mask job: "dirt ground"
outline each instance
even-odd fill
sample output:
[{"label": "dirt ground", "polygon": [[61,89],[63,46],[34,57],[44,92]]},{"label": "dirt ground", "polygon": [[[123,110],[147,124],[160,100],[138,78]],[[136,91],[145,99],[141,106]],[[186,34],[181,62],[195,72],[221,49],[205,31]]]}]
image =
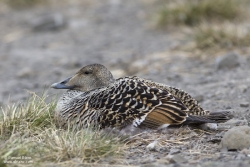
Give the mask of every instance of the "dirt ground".
[{"label": "dirt ground", "polygon": [[[216,68],[216,57],[212,55],[205,58],[200,58],[189,53],[172,49],[186,42],[181,38],[182,34],[172,30],[159,30],[152,26],[152,14],[156,9],[157,4],[144,0],[137,1],[129,0],[86,1],[82,2],[76,0],[69,3],[64,3],[25,9],[10,9],[3,5],[0,9],[0,75],[1,79],[0,86],[0,105],[25,100],[28,95],[27,90],[40,93],[49,88],[52,83],[57,82],[72,75],[81,67],[93,63],[99,63],[107,66],[116,78],[128,75],[134,75],[180,88],[188,92],[198,100],[204,108],[212,111],[227,110],[234,111],[235,118],[227,123],[219,125],[218,130],[201,130],[196,127],[171,128],[163,131],[147,131],[132,137],[128,144],[128,150],[126,156],[118,160],[108,159],[104,162],[114,165],[119,164],[135,166],[167,166],[171,167],[184,166],[220,166],[224,167],[250,166],[250,149],[227,151],[221,150],[220,142],[225,132],[233,127],[243,125],[249,125],[250,119],[250,53],[238,54],[239,65],[231,69]],[[55,23],[43,20],[55,17],[59,20]],[[60,92],[50,89],[48,91],[50,95]],[[46,28],[45,23],[52,26]]]}]

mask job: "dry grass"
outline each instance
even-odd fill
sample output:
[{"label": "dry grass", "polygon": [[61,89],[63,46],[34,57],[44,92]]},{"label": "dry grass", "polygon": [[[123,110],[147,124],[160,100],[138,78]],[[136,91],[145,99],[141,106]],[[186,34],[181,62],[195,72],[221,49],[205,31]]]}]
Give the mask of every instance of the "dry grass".
[{"label": "dry grass", "polygon": [[177,25],[182,24],[191,26],[194,25],[198,24],[203,21],[209,21],[209,22],[213,21],[232,20],[236,20],[234,19],[239,18],[244,15],[244,10],[242,9],[242,5],[243,5],[242,1],[232,0],[192,0],[188,1],[184,0],[179,0],[177,1],[165,1],[165,4],[163,8],[159,11],[158,16],[157,23],[160,27],[164,27],[170,25]]},{"label": "dry grass", "polygon": [[2,1],[9,6],[13,8],[22,8],[26,7],[25,8],[39,5],[47,3],[50,0],[0,0]]},{"label": "dry grass", "polygon": [[229,24],[213,25],[203,24],[194,29],[193,35],[194,33],[194,38],[196,45],[197,48],[203,50],[214,49],[212,50],[227,49],[238,47],[236,48],[246,47],[250,45],[250,33],[248,28],[246,28]]},{"label": "dry grass", "polygon": [[121,155],[124,144],[119,137],[99,131],[95,132],[90,129],[86,129],[79,131],[70,129],[66,130],[59,129],[57,128],[53,118],[53,111],[55,107],[55,100],[48,104],[44,101],[49,97],[44,96],[40,97],[35,94],[33,94],[26,104],[7,106],[1,109],[0,114],[0,153],[1,157],[0,164],[16,165],[20,166],[24,164],[32,166],[41,166],[47,163],[52,163],[56,164],[67,161],[74,163],[74,159],[78,159],[77,163],[95,163],[107,157]]},{"label": "dry grass", "polygon": [[164,1],[165,6],[158,13],[158,19],[157,24],[159,28],[168,27],[175,27],[181,25],[182,29],[177,29],[180,31],[184,29],[184,34],[187,34],[186,38],[187,43],[183,44],[180,49],[195,51],[200,55],[210,55],[216,52],[221,51],[225,51],[229,49],[236,49],[240,52],[250,45],[249,25],[247,25],[249,18],[249,12],[250,5],[248,1],[226,0],[189,0],[191,1],[179,0],[175,1],[169,0]]}]

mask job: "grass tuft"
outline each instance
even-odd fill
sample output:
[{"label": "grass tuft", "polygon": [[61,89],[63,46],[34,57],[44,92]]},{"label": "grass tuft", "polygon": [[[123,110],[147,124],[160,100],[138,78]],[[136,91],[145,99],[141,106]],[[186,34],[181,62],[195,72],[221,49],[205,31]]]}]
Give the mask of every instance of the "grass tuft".
[{"label": "grass tuft", "polygon": [[[20,165],[24,164],[32,166],[40,165],[46,163],[58,163],[66,161],[70,161],[73,159],[80,159],[80,163],[91,163],[99,161],[108,156],[113,156],[118,155],[122,152],[121,148],[123,148],[124,144],[118,136],[112,136],[101,131],[94,131],[90,129],[83,129],[79,131],[68,129],[65,130],[57,128],[53,116],[53,112],[57,103],[53,99],[51,103],[47,103],[44,101],[48,98],[44,95],[40,97],[33,93],[32,95],[26,104],[19,104],[5,107],[1,109],[0,114],[0,164],[8,164],[13,163],[16,165]],[[26,162],[19,162],[24,161]]]},{"label": "grass tuft", "polygon": [[1,137],[10,137],[14,132],[14,134],[18,132],[20,133],[25,131],[27,129],[31,130],[35,130],[38,128],[43,128],[47,127],[52,126],[53,122],[53,120],[52,115],[56,105],[55,100],[51,103],[47,104],[45,101],[46,97],[45,95],[41,97],[40,97],[33,93],[32,97],[25,103],[27,104],[15,104],[6,106],[3,108],[1,108],[0,115],[0,133]]},{"label": "grass tuft", "polygon": [[228,24],[218,25],[210,25],[204,24],[197,27],[194,31],[194,38],[196,45],[197,48],[203,50],[212,49],[216,50],[221,49],[227,49],[237,47],[245,47],[250,45],[250,33],[248,29],[246,27],[245,29],[232,25]]},{"label": "grass tuft", "polygon": [[242,3],[236,0],[192,0],[188,1],[182,0],[178,0],[180,1],[174,1],[166,2],[165,6],[159,11],[158,16],[158,20],[157,22],[160,27],[167,26],[168,24],[172,24],[177,25],[182,24],[192,26],[198,24],[203,21],[210,21],[219,20],[217,21],[226,20],[233,20],[242,16],[243,12],[242,7]]}]

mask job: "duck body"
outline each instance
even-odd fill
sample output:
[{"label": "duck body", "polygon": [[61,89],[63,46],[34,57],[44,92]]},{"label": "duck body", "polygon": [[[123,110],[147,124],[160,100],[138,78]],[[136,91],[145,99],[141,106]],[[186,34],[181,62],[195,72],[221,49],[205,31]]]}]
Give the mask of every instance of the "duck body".
[{"label": "duck body", "polygon": [[[66,80],[52,85],[53,88],[66,89],[71,89],[66,91],[59,100],[55,112],[55,117],[60,126],[76,125],[78,127],[87,127],[92,126],[100,128],[113,127],[123,128],[129,125],[140,127],[157,128],[168,125],[177,125],[193,123],[211,123],[224,122],[231,118],[231,114],[226,111],[210,113],[199,106],[198,102],[185,92],[179,89],[137,77],[126,77],[117,79],[113,79],[108,70],[104,72],[105,68],[101,70],[103,76],[104,75],[112,78],[104,79],[105,83],[101,83],[103,79],[98,78],[100,83],[96,84],[101,86],[93,86],[98,76],[97,72],[94,70],[91,72],[82,69],[88,68],[94,65],[89,65],[80,70],[81,72]],[[84,77],[78,77],[80,76],[92,75],[92,81],[78,81],[79,78],[87,79]],[[75,84],[78,83],[84,83],[88,82],[82,86]],[[98,66],[103,66],[97,64],[97,70],[99,70]]]}]

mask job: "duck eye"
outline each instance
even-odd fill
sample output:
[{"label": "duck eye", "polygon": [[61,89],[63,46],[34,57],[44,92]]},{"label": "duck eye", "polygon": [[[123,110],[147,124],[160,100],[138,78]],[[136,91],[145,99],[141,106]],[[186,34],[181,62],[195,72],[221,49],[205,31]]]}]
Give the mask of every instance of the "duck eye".
[{"label": "duck eye", "polygon": [[88,71],[83,72],[86,74],[90,74],[90,72]]}]

